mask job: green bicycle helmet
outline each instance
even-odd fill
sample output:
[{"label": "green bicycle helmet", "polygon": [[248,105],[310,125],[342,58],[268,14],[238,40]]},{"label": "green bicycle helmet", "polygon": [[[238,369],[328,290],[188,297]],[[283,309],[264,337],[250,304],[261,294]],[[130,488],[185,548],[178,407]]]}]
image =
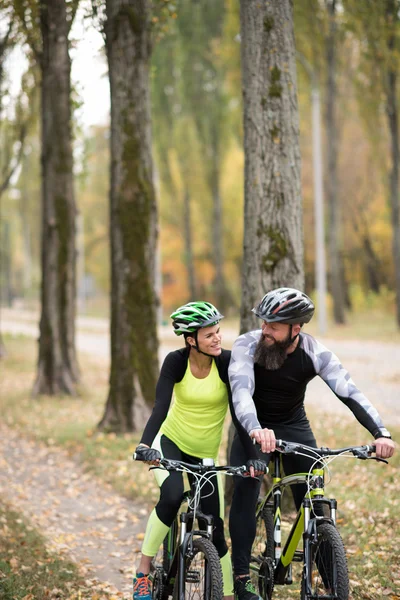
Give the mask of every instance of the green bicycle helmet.
[{"label": "green bicycle helmet", "polygon": [[200,302],[190,302],[180,307],[170,315],[175,334],[179,336],[183,334],[195,332],[201,328],[214,325],[224,318],[214,306],[208,302],[198,301]]}]

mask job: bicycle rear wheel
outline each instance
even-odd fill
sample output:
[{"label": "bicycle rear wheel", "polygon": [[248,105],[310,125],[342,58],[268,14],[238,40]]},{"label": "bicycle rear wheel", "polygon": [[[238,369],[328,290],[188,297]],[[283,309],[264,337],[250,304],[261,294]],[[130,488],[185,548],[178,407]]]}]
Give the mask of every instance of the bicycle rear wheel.
[{"label": "bicycle rear wheel", "polygon": [[349,594],[349,582],[345,550],[342,539],[335,526],[330,523],[324,522],[317,525],[317,540],[316,544],[311,544],[311,559],[309,567],[309,578],[311,590],[311,594],[307,594],[307,588],[305,578],[305,571],[303,571],[301,593],[301,600],[308,600],[320,597],[329,598],[330,594],[338,600],[348,600]]},{"label": "bicycle rear wheel", "polygon": [[273,508],[272,504],[265,504],[263,508],[258,507],[256,511],[256,535],[251,549],[250,570],[250,576],[253,584],[258,591],[261,597],[265,600],[269,600],[272,595],[274,584],[273,576],[274,562],[274,535]]},{"label": "bicycle rear wheel", "polygon": [[[223,589],[222,572],[218,553],[214,545],[210,540],[203,538],[193,540],[193,551],[185,558],[185,571],[183,575],[185,588],[185,600],[223,600]],[[176,580],[174,594],[174,598],[178,597]]]}]

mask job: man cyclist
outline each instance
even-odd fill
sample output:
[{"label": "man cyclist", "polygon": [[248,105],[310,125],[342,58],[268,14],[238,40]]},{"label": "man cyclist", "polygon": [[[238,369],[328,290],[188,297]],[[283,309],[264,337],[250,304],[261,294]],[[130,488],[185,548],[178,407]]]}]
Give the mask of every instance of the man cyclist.
[{"label": "man cyclist", "polygon": [[[305,444],[316,448],[316,442],[304,409],[304,398],[307,385],[317,374],[325,381],[337,397],[348,406],[358,420],[375,438],[377,457],[388,458],[394,453],[394,444],[377,411],[355,385],[348,373],[334,354],[311,336],[302,332],[302,325],[310,321],[314,313],[314,305],[307,295],[293,288],[279,288],[268,292],[253,311],[262,321],[261,329],[241,335],[234,343],[229,368],[229,379],[231,387],[234,411],[240,424],[260,446],[259,457],[268,464],[271,454],[275,449],[276,438]],[[249,573],[250,554],[256,531],[255,510],[261,483],[259,478],[235,479],[233,500],[230,515],[230,532],[232,544],[232,557],[235,580],[235,592],[239,600],[258,600],[258,595],[250,582]],[[302,456],[288,455],[282,457],[284,470],[287,475],[297,472],[307,472],[312,461]],[[245,456],[241,440],[236,436],[233,441],[230,462],[234,465],[241,465]],[[306,490],[301,484],[292,487],[296,508],[299,509]]]}]

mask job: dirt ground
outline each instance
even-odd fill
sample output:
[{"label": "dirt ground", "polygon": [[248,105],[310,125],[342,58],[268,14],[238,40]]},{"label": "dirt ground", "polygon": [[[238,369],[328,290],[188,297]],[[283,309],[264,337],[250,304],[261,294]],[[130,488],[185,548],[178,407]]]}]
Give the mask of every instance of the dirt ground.
[{"label": "dirt ground", "polygon": [[[131,598],[131,580],[141,542],[149,507],[129,502],[88,474],[62,450],[33,442],[21,437],[13,430],[1,423],[0,428],[0,495],[32,520],[41,532],[45,532],[51,546],[75,559],[86,572],[86,577],[123,598]],[[389,429],[392,424],[400,425],[398,402],[400,387],[400,346],[388,343],[345,341],[321,339],[323,343],[338,355],[358,386],[377,408]],[[102,320],[89,320],[78,322],[77,343],[79,350],[108,360],[109,342],[107,325]],[[314,380],[309,386],[306,403],[322,407],[325,414],[331,412],[342,414],[346,418],[351,416],[348,410],[332,393],[322,381]],[[3,311],[1,322],[2,331],[37,336],[37,323],[29,315]],[[169,329],[160,332],[163,343],[160,353],[161,360],[168,351],[179,346],[179,341],[170,336]],[[226,331],[225,335],[226,347],[230,347],[235,337],[235,331]]]},{"label": "dirt ground", "polygon": [[132,576],[148,513],[148,508],[120,497],[109,488],[87,473],[62,450],[33,442],[20,436],[13,430],[1,423],[0,428],[0,496],[20,512],[28,516],[35,527],[47,537],[49,547],[62,554],[66,554],[80,565],[86,579],[103,589],[112,591],[124,598],[131,598]]}]

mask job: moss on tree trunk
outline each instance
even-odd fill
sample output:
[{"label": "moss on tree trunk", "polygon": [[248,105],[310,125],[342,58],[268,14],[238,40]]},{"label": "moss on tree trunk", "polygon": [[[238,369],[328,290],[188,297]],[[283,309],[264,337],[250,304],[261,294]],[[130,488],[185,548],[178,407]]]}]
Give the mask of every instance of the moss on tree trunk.
[{"label": "moss on tree trunk", "polygon": [[150,30],[150,3],[146,0],[139,0],[132,8],[123,0],[109,0],[107,4],[106,43],[110,78],[111,100],[111,179],[110,202],[111,250],[111,358],[110,388],[103,417],[99,424],[99,428],[121,432],[134,430],[133,411],[135,396],[134,380],[136,377],[146,404],[153,404],[158,373],[158,343],[156,322],[157,300],[155,289],[155,266],[157,227],[157,217],[151,149],[150,96],[149,92]]},{"label": "moss on tree trunk", "polygon": [[304,287],[301,176],[295,52],[292,6],[290,0],[275,2],[252,0],[241,0],[241,40],[244,117],[245,173],[245,215],[242,283],[241,332],[257,327],[257,322],[251,312],[252,308],[269,289],[281,286]]}]

